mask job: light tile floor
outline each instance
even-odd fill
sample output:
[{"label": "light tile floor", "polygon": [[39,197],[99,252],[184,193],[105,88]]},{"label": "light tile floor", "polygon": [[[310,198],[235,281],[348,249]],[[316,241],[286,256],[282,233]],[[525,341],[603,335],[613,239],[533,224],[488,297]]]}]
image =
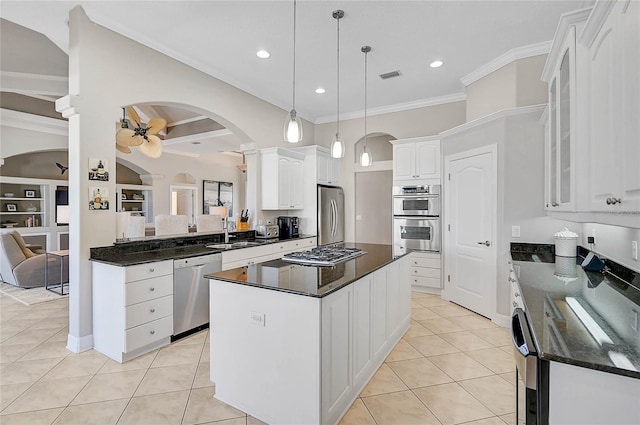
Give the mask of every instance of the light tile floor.
[{"label": "light tile floor", "polygon": [[[216,389],[209,380],[209,334],[204,331],[123,364],[118,363],[92,350],[77,355],[66,350],[68,306],[67,298],[27,307],[6,296],[0,295],[0,421],[2,425],[25,424],[187,424],[256,425],[262,422],[211,397]],[[413,292],[411,327],[343,418],[341,425],[364,424],[458,424],[501,425],[514,422],[514,366],[510,351],[511,342],[508,329],[498,327],[486,319],[437,296]]]}]

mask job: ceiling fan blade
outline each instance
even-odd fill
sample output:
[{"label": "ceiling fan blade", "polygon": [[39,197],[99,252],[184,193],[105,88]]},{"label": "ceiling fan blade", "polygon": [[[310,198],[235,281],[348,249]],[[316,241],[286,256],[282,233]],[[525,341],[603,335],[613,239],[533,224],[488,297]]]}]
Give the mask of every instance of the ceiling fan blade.
[{"label": "ceiling fan blade", "polygon": [[147,135],[147,139],[145,142],[138,146],[140,152],[151,158],[158,159],[162,154],[163,147],[162,144],[162,140],[158,136],[152,135]]},{"label": "ceiling fan blade", "polygon": [[141,121],[138,114],[137,113],[133,107],[127,107],[127,112],[131,120],[132,120],[136,127],[140,127],[141,125]]},{"label": "ceiling fan blade", "polygon": [[120,145],[116,143],[116,149],[121,152],[127,154],[133,153],[129,147]]},{"label": "ceiling fan blade", "polygon": [[165,128],[167,124],[166,120],[162,118],[152,118],[147,124],[147,135],[155,135],[157,134]]},{"label": "ceiling fan blade", "polygon": [[144,140],[141,136],[136,136],[134,131],[130,129],[120,128],[116,133],[116,144],[123,146],[137,146],[141,144]]}]

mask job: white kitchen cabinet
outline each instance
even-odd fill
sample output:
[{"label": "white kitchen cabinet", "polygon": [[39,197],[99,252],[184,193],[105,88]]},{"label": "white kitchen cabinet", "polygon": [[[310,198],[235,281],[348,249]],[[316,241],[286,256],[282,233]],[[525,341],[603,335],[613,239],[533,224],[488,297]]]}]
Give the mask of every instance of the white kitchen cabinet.
[{"label": "white kitchen cabinet", "polygon": [[121,363],[168,344],[173,331],[173,259],[158,262],[135,265],[125,267],[96,262],[92,262],[93,278],[93,337],[94,349]]},{"label": "white kitchen cabinet", "polygon": [[384,347],[387,337],[387,304],[386,300],[387,296],[387,280],[386,269],[375,271],[371,280],[371,307],[373,313],[371,319],[371,334],[372,354],[374,358],[379,357]]},{"label": "white kitchen cabinet", "polygon": [[340,159],[332,158],[327,150],[318,147],[316,156],[317,164],[317,183],[320,184],[339,186],[340,185],[341,167]]},{"label": "white kitchen cabinet", "polygon": [[419,291],[441,290],[441,255],[437,252],[426,252],[414,251],[409,254],[409,272],[411,284],[414,289]]},{"label": "white kitchen cabinet", "polygon": [[372,295],[371,277],[368,276],[353,284],[353,371],[353,379],[355,388],[365,384],[368,377],[368,370],[373,359],[372,354],[371,338],[372,316],[371,293]]},{"label": "white kitchen cabinet", "polygon": [[545,208],[570,211],[575,209],[575,162],[574,158],[576,125],[576,30],[575,25],[569,25],[562,39],[554,40],[554,49],[560,53],[549,56],[542,79],[548,82],[549,114],[547,144],[545,154],[546,168],[548,173]]},{"label": "white kitchen cabinet", "polygon": [[279,148],[270,148],[261,151],[262,159],[261,167],[262,207],[263,210],[281,210],[302,209],[304,202],[304,173],[303,169],[304,155],[293,151]]},{"label": "white kitchen cabinet", "polygon": [[441,175],[440,166],[441,162],[440,153],[440,139],[432,137],[421,137],[412,139],[396,140],[391,142],[393,145],[393,177],[394,181],[408,181],[428,179],[440,179]]},{"label": "white kitchen cabinet", "polygon": [[590,177],[589,206],[590,211],[623,212],[640,210],[640,112],[640,2],[617,1],[609,3],[598,4],[594,10],[594,16],[585,29],[584,41],[588,49],[589,127]]}]

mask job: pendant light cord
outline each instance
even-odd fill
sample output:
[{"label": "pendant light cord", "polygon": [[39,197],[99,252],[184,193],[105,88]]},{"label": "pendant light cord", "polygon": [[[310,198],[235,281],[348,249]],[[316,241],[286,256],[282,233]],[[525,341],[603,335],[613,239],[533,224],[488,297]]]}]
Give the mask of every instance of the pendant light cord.
[{"label": "pendant light cord", "polygon": [[293,99],[292,101],[293,109],[295,112],[295,96],[296,74],[296,11],[297,7],[296,0],[294,0],[294,4],[293,35]]},{"label": "pendant light cord", "polygon": [[340,105],[339,99],[340,91],[340,33],[340,16],[338,16],[336,20],[337,20],[337,96],[337,127],[336,134],[338,135],[340,131],[339,107]]},{"label": "pendant light cord", "polygon": [[364,94],[364,123],[365,133],[364,148],[366,151],[367,145],[367,80],[368,58],[368,53],[369,49],[364,52],[365,54],[365,63]]}]

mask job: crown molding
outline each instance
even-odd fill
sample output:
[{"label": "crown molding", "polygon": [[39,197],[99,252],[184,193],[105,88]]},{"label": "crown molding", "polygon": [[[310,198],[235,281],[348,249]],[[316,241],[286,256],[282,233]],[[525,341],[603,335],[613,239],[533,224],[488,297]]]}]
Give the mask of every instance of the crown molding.
[{"label": "crown molding", "polygon": [[68,84],[68,77],[38,74],[23,73],[19,72],[0,71],[0,90],[8,92],[17,92],[26,94],[30,94],[61,97],[69,93]]},{"label": "crown molding", "polygon": [[67,121],[12,110],[2,108],[0,111],[0,125],[10,127],[18,128],[33,131],[64,136],[68,136],[68,123]]},{"label": "crown molding", "polygon": [[[455,94],[420,100],[416,101],[368,109],[367,113],[367,117],[389,113],[398,112],[426,107],[458,102],[466,100],[466,93],[457,93]],[[364,117],[364,111],[356,111],[351,113],[341,114],[341,121]],[[318,118],[313,124],[323,124],[335,122],[335,115]]]},{"label": "crown molding", "polygon": [[536,105],[504,109],[453,128],[445,131],[439,134],[440,138],[462,133],[500,118],[504,118],[510,116],[538,112],[542,113],[548,105],[546,104],[539,105]]},{"label": "crown molding", "polygon": [[549,53],[552,44],[551,40],[522,47],[514,48],[501,55],[472,72],[461,78],[461,81],[466,87],[484,77],[513,62],[517,60],[540,55]]},{"label": "crown molding", "polygon": [[572,28],[587,21],[592,10],[592,8],[587,8],[581,9],[561,15],[553,40],[559,42],[553,43],[546,63],[542,73],[542,80],[546,82],[550,81],[553,73],[564,52],[563,49],[563,45],[571,29]]}]

